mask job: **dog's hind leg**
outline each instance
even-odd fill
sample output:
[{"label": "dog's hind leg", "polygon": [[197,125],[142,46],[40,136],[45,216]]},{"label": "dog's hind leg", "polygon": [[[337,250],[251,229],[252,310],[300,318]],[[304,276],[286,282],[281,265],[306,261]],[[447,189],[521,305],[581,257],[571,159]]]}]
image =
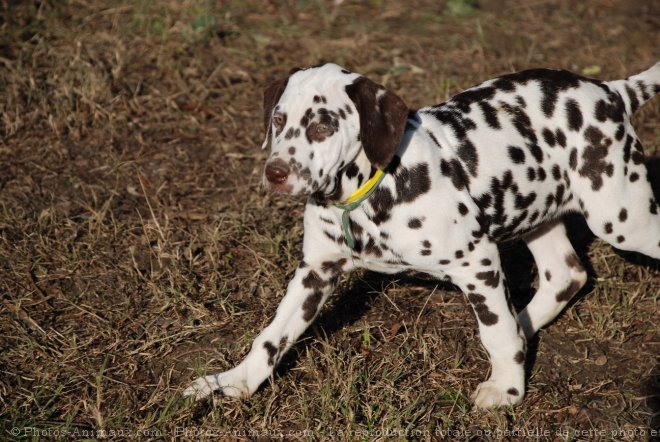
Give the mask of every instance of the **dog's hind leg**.
[{"label": "dog's hind leg", "polygon": [[[575,174],[572,179],[573,187],[588,225],[595,235],[622,250],[638,252],[660,260],[660,207],[653,193],[650,176],[644,162],[642,147],[632,128],[628,126],[625,138],[620,142],[615,142],[602,162],[610,162],[609,172],[596,177],[599,181],[594,181],[594,175]],[[605,145],[610,142],[611,138],[601,142]],[[589,166],[588,162],[584,160],[583,168]]]},{"label": "dog's hind leg", "polygon": [[518,321],[523,329],[527,338],[531,337],[542,327],[553,320],[562,310],[570,300],[586,283],[587,276],[566,234],[565,228],[562,220],[557,220],[542,227],[525,238],[526,243],[536,262],[539,278],[539,286],[532,300],[518,316]]}]

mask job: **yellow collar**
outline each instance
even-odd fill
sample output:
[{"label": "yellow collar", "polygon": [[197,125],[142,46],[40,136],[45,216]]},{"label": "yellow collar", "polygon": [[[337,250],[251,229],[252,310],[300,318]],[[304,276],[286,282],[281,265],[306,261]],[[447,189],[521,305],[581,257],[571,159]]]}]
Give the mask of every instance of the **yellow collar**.
[{"label": "yellow collar", "polygon": [[379,182],[385,171],[378,169],[372,177],[359,188],[354,192],[344,201],[337,205],[344,206],[350,204],[354,202],[359,199],[373,189]]},{"label": "yellow collar", "polygon": [[351,232],[349,216],[350,212],[355,209],[374,192],[376,188],[385,176],[385,171],[378,169],[372,177],[352,194],[342,203],[336,203],[335,206],[343,210],[341,226],[347,246],[351,249],[355,249],[355,240]]}]

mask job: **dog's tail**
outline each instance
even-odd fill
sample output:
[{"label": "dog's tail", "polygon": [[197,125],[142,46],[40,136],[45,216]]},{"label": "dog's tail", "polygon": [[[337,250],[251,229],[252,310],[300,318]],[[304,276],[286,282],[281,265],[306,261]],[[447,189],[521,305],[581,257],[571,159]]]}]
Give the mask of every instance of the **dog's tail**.
[{"label": "dog's tail", "polygon": [[620,80],[608,82],[608,85],[614,88],[620,95],[625,105],[627,114],[631,115],[645,103],[660,92],[660,62],[657,62],[654,66],[636,75],[631,76],[624,80]]}]

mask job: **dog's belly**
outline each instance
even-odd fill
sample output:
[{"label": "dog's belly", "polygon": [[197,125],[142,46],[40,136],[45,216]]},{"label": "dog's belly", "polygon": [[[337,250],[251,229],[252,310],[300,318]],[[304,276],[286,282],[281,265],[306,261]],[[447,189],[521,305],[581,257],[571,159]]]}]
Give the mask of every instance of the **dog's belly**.
[{"label": "dog's belly", "polygon": [[518,180],[508,180],[508,172],[504,172],[504,179],[500,177],[491,177],[492,187],[481,193],[472,195],[475,202],[481,211],[479,220],[482,227],[482,231],[495,240],[501,241],[515,238],[569,211],[577,209],[573,192],[570,185],[570,178],[557,172],[557,179],[550,176],[546,177],[545,182],[530,182],[526,179]]}]

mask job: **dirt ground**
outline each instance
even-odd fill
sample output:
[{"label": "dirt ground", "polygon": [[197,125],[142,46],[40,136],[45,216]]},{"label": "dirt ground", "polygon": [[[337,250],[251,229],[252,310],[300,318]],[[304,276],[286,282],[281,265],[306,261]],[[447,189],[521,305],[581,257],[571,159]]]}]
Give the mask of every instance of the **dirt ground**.
[{"label": "dirt ground", "polygon": [[[441,102],[463,89],[495,75],[531,67],[563,68],[597,78],[616,79],[637,73],[660,59],[660,2],[639,0],[425,1],[232,1],[4,0],[0,8],[0,439],[37,439],[244,440],[285,438],[300,440],[653,440],[660,425],[659,311],[660,269],[657,262],[618,252],[593,237],[579,217],[569,219],[571,237],[589,272],[589,282],[569,309],[530,344],[527,397],[516,409],[481,411],[471,408],[468,395],[487,375],[489,360],[478,339],[475,319],[461,292],[423,277],[389,277],[367,272],[344,277],[338,294],[287,357],[275,377],[248,401],[216,397],[213,403],[195,404],[180,397],[181,390],[197,375],[229,369],[245,355],[254,336],[268,323],[300,258],[303,202],[264,192],[259,183],[266,152],[262,150],[261,97],[263,85],[292,68],[332,61],[367,75],[397,92],[413,108]],[[515,304],[522,307],[532,292],[537,274],[528,251],[518,243],[502,249]],[[639,112],[634,123],[654,171],[660,151],[660,100],[656,97]]]}]

